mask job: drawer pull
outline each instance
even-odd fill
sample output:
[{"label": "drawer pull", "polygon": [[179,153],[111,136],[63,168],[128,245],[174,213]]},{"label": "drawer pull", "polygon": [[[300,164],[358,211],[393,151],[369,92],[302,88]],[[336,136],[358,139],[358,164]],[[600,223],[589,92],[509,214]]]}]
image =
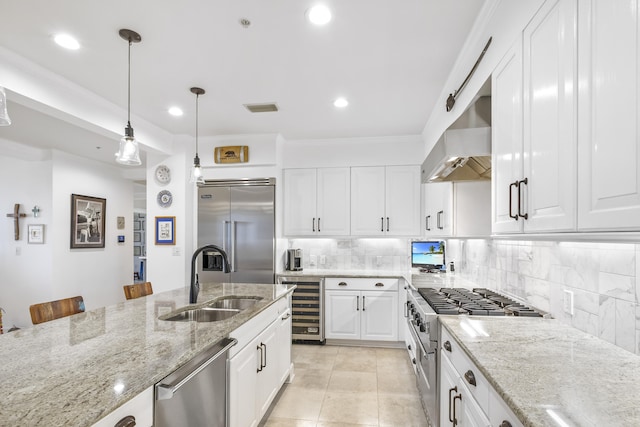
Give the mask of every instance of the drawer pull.
[{"label": "drawer pull", "polygon": [[347,283],[345,282],[340,282],[339,281],[338,286],[347,286]]},{"label": "drawer pull", "polygon": [[380,282],[379,282],[375,284],[375,287],[384,287],[384,284]]},{"label": "drawer pull", "polygon": [[503,420],[499,427],[512,427],[512,425],[509,421],[505,420]]},{"label": "drawer pull", "polygon": [[117,422],[114,427],[132,427],[136,426],[135,416],[128,415]]},{"label": "drawer pull", "polygon": [[470,370],[468,370],[464,375],[464,377],[469,384],[475,386],[477,385],[474,373]]},{"label": "drawer pull", "polygon": [[452,347],[450,341],[448,341],[448,340],[444,342],[443,346],[446,351],[451,352],[452,352]]}]

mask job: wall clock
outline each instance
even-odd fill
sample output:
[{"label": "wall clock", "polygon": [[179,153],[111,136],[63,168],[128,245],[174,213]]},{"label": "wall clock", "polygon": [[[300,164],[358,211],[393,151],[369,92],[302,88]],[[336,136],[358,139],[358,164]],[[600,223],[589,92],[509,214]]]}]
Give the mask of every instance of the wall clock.
[{"label": "wall clock", "polygon": [[165,208],[171,206],[172,202],[172,195],[170,191],[166,190],[163,190],[158,193],[157,198],[157,202],[159,206]]},{"label": "wall clock", "polygon": [[158,182],[164,184],[169,183],[171,179],[171,172],[169,167],[165,165],[159,165],[155,170],[155,177]]}]

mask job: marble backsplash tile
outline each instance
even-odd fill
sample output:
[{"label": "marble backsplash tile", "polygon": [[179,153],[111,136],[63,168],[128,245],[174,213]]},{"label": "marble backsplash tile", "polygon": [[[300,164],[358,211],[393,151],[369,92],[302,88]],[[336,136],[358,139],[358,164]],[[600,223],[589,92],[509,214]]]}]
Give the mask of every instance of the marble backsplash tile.
[{"label": "marble backsplash tile", "polygon": [[[550,313],[556,318],[579,329],[608,341],[640,356],[640,245],[630,243],[559,242],[464,239],[448,239],[447,244],[447,259],[456,262],[456,273],[481,285],[489,287],[522,299],[535,306]],[[564,290],[573,291],[574,305],[574,315],[564,313]]]}]

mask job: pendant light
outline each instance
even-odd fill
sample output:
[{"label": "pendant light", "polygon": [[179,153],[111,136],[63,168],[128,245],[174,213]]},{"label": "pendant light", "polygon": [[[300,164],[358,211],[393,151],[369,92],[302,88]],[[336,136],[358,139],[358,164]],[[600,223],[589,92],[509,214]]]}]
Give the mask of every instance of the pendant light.
[{"label": "pendant light", "polygon": [[0,126],[7,126],[11,125],[11,120],[8,114],[7,107],[7,103],[5,91],[3,87],[0,87]]},{"label": "pendant light", "polygon": [[200,161],[198,154],[198,104],[199,96],[204,94],[205,90],[197,87],[193,87],[189,90],[196,95],[196,110],[195,133],[195,154],[193,166],[192,168],[190,182],[197,184],[203,184],[205,183],[201,168]]},{"label": "pendant light", "polygon": [[136,166],[141,164],[138,142],[136,140],[134,136],[134,131],[130,123],[131,73],[131,47],[132,43],[139,43],[141,40],[141,36],[134,31],[126,29],[121,29],[119,32],[120,37],[128,41],[128,119],[124,135],[120,141],[119,150],[116,154],[116,162],[126,165]]}]

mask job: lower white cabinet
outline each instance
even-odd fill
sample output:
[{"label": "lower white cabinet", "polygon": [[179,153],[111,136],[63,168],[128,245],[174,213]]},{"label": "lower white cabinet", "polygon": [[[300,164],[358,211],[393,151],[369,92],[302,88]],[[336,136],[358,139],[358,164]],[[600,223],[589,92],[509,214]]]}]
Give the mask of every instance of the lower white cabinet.
[{"label": "lower white cabinet", "polygon": [[325,338],[330,339],[340,339],[386,341],[398,341],[398,279],[358,278],[326,278],[325,283]]},{"label": "lower white cabinet", "polygon": [[154,387],[152,386],[147,389],[112,412],[93,425],[93,427],[112,427],[121,421],[128,417],[132,417],[136,426],[143,427],[151,427],[153,423]]},{"label": "lower white cabinet", "polygon": [[246,427],[257,426],[264,415],[289,374],[291,361],[291,313],[285,302],[269,312],[267,316],[262,316],[256,324],[251,325],[253,331],[257,331],[253,339],[246,339],[252,337],[252,330],[245,328],[236,334],[240,348],[235,349],[228,362],[229,382],[229,427]]},{"label": "lower white cabinet", "polygon": [[517,427],[523,426],[482,374],[476,366],[447,331],[443,327],[441,331],[440,370],[440,427],[447,427],[506,426]]}]

